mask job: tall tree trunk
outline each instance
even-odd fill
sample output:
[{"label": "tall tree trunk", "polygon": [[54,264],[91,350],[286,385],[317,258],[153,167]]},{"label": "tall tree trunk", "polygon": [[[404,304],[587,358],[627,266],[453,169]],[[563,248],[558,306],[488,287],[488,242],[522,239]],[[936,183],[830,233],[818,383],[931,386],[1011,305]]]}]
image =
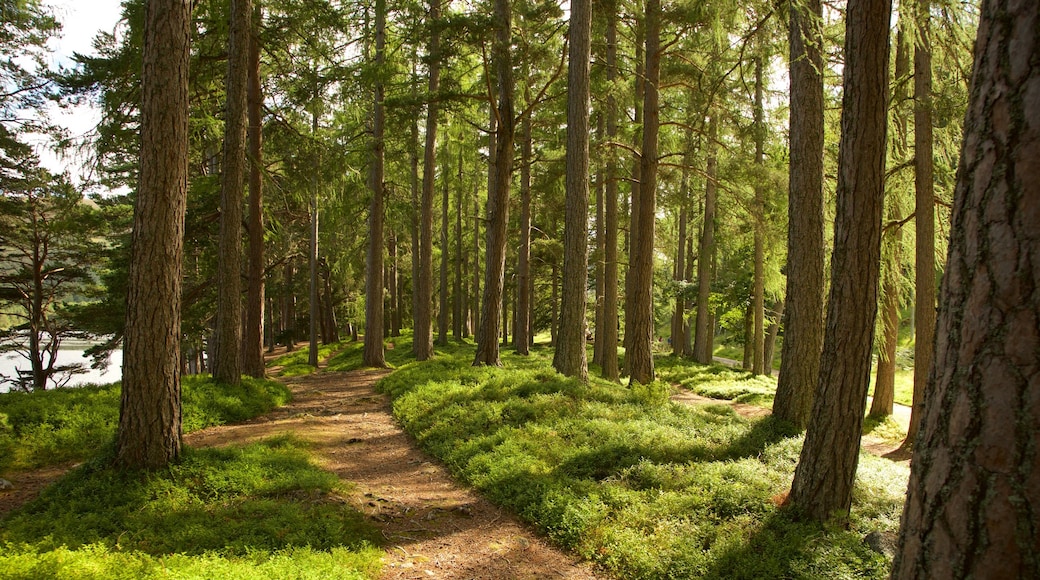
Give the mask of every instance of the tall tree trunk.
[{"label": "tall tree trunk", "polygon": [[841,136],[839,151],[834,253],[820,376],[806,437],[793,480],[790,499],[796,510],[815,521],[846,520],[851,504],[871,362],[877,302],[886,149],[890,0],[850,0],[847,9],[846,39]]},{"label": "tall tree trunk", "polygon": [[785,304],[782,299],[774,306],[775,316],[768,329],[765,340],[764,349],[764,356],[765,372],[766,376],[772,376],[775,344],[780,328],[780,321],[783,315]]},{"label": "tall tree trunk", "polygon": [[465,334],[465,313],[464,308],[465,300],[463,288],[463,256],[462,207],[464,195],[463,187],[464,183],[463,148],[460,148],[458,160],[457,187],[456,196],[454,233],[455,239],[453,262],[454,271],[453,278],[453,293],[452,334],[455,341],[461,341]]},{"label": "tall tree trunk", "polygon": [[[530,252],[531,248],[531,174],[532,152],[532,129],[531,113],[523,117],[521,127],[521,175],[520,182],[521,206],[520,241],[517,264],[517,330],[514,343],[516,354],[528,355],[530,351],[529,347],[531,340],[531,305],[529,288],[531,283]],[[530,102],[529,89],[525,85],[525,101]]]},{"label": "tall tree trunk", "polygon": [[259,31],[262,14],[260,0],[255,1],[249,47],[248,88],[248,145],[249,155],[248,242],[248,274],[242,358],[244,374],[259,378],[266,376],[263,355],[264,336],[265,276],[262,172],[263,168],[262,145],[262,110],[263,100],[259,69]]},{"label": "tall tree trunk", "polygon": [[241,305],[242,245],[241,239],[242,211],[246,165],[247,98],[252,6],[250,0],[230,0],[230,28],[228,50],[227,101],[221,186],[220,228],[217,279],[218,293],[216,320],[216,356],[213,366],[213,376],[215,380],[231,384],[239,384],[242,370],[241,357],[242,325]]},{"label": "tall tree trunk", "polygon": [[1040,69],[1035,63],[1040,50],[1040,6],[1035,2],[984,1],[981,8],[963,149],[957,173],[947,267],[942,282],[934,365],[930,371],[919,436],[916,442],[892,578],[1040,578],[1040,454],[1040,383],[1037,372],[1040,348],[1040,253],[1036,225],[1040,219],[1040,177],[1036,160],[1040,145],[1040,101],[1037,97]]},{"label": "tall tree trunk", "polygon": [[291,259],[286,259],[283,275],[284,275],[285,294],[283,298],[281,312],[281,320],[282,333],[285,338],[287,351],[291,351],[295,348],[296,328],[296,323],[294,283],[295,268]]},{"label": "tall tree trunk", "polygon": [[[384,107],[383,102],[384,88],[381,80],[377,80],[374,92],[374,102],[371,179],[372,195],[369,214],[369,238],[366,262],[367,277],[366,284],[366,324],[363,353],[363,364],[367,366],[386,367],[382,332],[383,324],[383,271],[384,171]],[[376,29],[375,34],[376,66],[382,68],[385,59],[386,0],[375,0]]]},{"label": "tall tree trunk", "polygon": [[481,297],[480,240],[481,219],[479,211],[479,192],[475,186],[473,194],[473,204],[472,215],[473,223],[472,280],[471,305],[470,306],[472,327],[474,336],[475,336],[479,322],[480,303],[479,302]]},{"label": "tall tree trunk", "polygon": [[503,293],[507,232],[509,193],[512,169],[514,132],[513,82],[511,48],[511,11],[510,0],[495,0],[493,17],[496,34],[492,54],[497,76],[498,105],[496,114],[497,120],[497,135],[495,153],[494,187],[488,194],[487,210],[485,279],[480,322],[477,335],[477,349],[474,365],[501,366],[497,336],[502,313],[500,308]]},{"label": "tall tree trunk", "polygon": [[[759,180],[754,187],[755,197],[753,208],[754,248],[753,297],[752,301],[753,319],[753,360],[752,371],[755,376],[765,374],[764,339],[764,315],[765,309],[764,290],[765,234],[764,227],[765,197],[764,184]],[[762,57],[757,55],[754,60],[755,78],[754,128],[755,138],[755,165],[760,171],[764,171],[764,149],[765,131],[763,97],[764,83]]]},{"label": "tall tree trunk", "polygon": [[[686,206],[686,200],[688,193],[688,177],[685,162],[681,184],[681,206],[679,210],[679,220],[677,250],[673,279],[677,282],[684,282],[686,257],[685,255],[688,213]],[[685,342],[685,309],[686,299],[682,291],[676,293],[670,337],[673,355],[677,357],[682,356]]]},{"label": "tall tree trunk", "polygon": [[[592,362],[597,365],[602,365],[603,292],[604,294],[603,265],[605,243],[604,234],[604,207],[605,199],[604,168],[602,163],[598,163],[597,168],[595,202],[596,206],[595,219],[596,227],[593,271],[595,279],[595,299],[593,349],[593,357]],[[596,133],[600,148],[604,147],[605,119],[601,111],[597,116],[597,126]]]},{"label": "tall tree trunk", "polygon": [[[628,256],[628,267],[625,273],[625,295],[624,310],[626,314],[624,324],[623,343],[625,355],[624,375],[629,376],[631,367],[629,352],[631,348],[631,340],[634,335],[630,313],[634,310],[633,300],[636,294],[632,286],[636,279],[630,275],[632,259],[631,255],[637,228],[640,193],[642,188],[641,169],[641,159],[633,160],[631,186],[631,193],[628,216],[629,227],[626,232],[625,249]],[[637,11],[633,14],[635,33],[634,43],[635,49],[634,101],[633,140],[633,147],[641,147],[644,121],[644,102],[646,86],[645,61],[645,17]]]},{"label": "tall tree trunk", "polygon": [[661,9],[660,0],[647,0],[645,9],[646,19],[646,79],[644,88],[642,145],[640,163],[640,192],[638,204],[633,203],[633,213],[639,219],[632,221],[635,227],[628,275],[634,279],[631,287],[633,294],[632,311],[626,313],[626,318],[631,318],[632,338],[626,360],[631,380],[644,384],[650,383],[655,377],[652,350],[654,333],[653,298],[653,272],[654,234],[656,215],[656,185],[658,160],[659,102]]},{"label": "tall tree trunk", "polygon": [[149,0],[145,6],[143,66],[141,81],[141,146],[139,184],[135,205],[127,299],[123,373],[115,463],[127,469],[160,468],[178,460],[181,450],[180,321],[184,219],[187,195],[188,161],[188,67],[190,52],[191,3],[186,0]]},{"label": "tall tree trunk", "polygon": [[711,364],[713,360],[712,340],[713,328],[710,301],[713,256],[715,251],[714,227],[717,180],[717,135],[718,127],[717,114],[712,112],[709,120],[707,149],[705,198],[702,229],[698,255],[698,284],[697,309],[694,345],[694,361],[703,364]]},{"label": "tall tree trunk", "polygon": [[784,327],[780,372],[773,407],[773,417],[791,422],[800,429],[807,425],[818,380],[823,339],[824,286],[823,163],[824,139],[822,3],[818,0],[807,0],[790,5],[790,141],[788,254]]},{"label": "tall tree trunk", "polygon": [[[606,380],[617,381],[619,377],[617,353],[618,341],[618,229],[619,225],[618,212],[618,192],[617,157],[612,149],[607,154],[604,213],[605,223],[604,258],[604,295],[603,326],[602,333],[597,333],[597,339],[603,341],[603,356],[601,362],[602,375]],[[617,77],[617,0],[606,0],[604,8],[607,12],[607,82],[613,84]],[[606,130],[607,140],[612,143],[617,135],[617,103],[613,91],[608,91],[606,110]]]},{"label": "tall tree trunk", "polygon": [[441,230],[440,249],[441,258],[439,266],[439,287],[438,335],[437,344],[446,346],[448,342],[449,321],[450,315],[448,304],[449,286],[448,266],[450,253],[449,248],[449,235],[448,231],[450,195],[448,173],[449,175],[449,162],[445,161],[443,169],[442,192]]},{"label": "tall tree trunk", "polygon": [[[899,318],[902,227],[895,226],[883,236],[882,256],[881,329],[883,334],[879,346],[879,352],[874,391],[868,416],[878,418],[892,415],[894,408],[895,374],[896,370],[895,360],[898,340]],[[890,106],[895,134],[892,141],[890,158],[900,161],[907,153],[907,123],[901,111],[903,102],[907,99],[906,83],[909,75],[909,56],[903,28],[909,16],[901,13],[896,47],[895,70],[893,76],[893,101]],[[891,186],[895,180],[888,179],[888,200],[887,219],[889,223],[899,223],[902,219],[898,201]]]},{"label": "tall tree trunk", "polygon": [[395,229],[391,228],[388,234],[387,248],[388,252],[387,283],[389,306],[389,321],[390,331],[389,335],[395,337],[400,336],[402,318],[400,308],[400,278],[398,264],[398,237]]},{"label": "tall tree trunk", "polygon": [[586,350],[586,295],[588,267],[589,132],[592,0],[572,0],[570,7],[568,74],[566,170],[566,194],[564,236],[563,277],[560,326],[553,364],[554,368],[562,374],[575,377],[585,383],[588,379],[588,366]]},{"label": "tall tree trunk", "polygon": [[[316,177],[312,177],[310,206],[309,241],[308,250],[309,274],[309,331],[308,364],[315,368],[319,365],[318,346],[318,326],[320,313],[318,277],[318,246],[319,224],[318,193],[318,186]],[[316,133],[318,119],[316,113],[312,119],[313,127],[313,133]],[[382,288],[380,288],[379,297],[381,307],[382,305]],[[379,331],[381,336],[383,326],[380,324]]]},{"label": "tall tree trunk", "polygon": [[[433,356],[433,253],[433,202],[435,190],[436,162],[436,147],[439,106],[435,96],[439,89],[440,68],[439,63],[439,26],[435,25],[430,29],[428,50],[430,58],[427,112],[421,200],[420,233],[420,253],[418,277],[413,282],[417,290],[413,327],[414,331],[413,346],[418,361],[427,360]],[[440,19],[440,0],[429,0],[429,21],[435,23]]]},{"label": "tall tree trunk", "polygon": [[930,0],[920,0],[915,4],[918,32],[914,55],[914,118],[916,213],[915,322],[915,364],[913,405],[908,434],[901,448],[911,449],[919,428],[924,395],[934,352],[936,316],[935,267],[935,225],[933,159],[931,42],[930,21]]}]

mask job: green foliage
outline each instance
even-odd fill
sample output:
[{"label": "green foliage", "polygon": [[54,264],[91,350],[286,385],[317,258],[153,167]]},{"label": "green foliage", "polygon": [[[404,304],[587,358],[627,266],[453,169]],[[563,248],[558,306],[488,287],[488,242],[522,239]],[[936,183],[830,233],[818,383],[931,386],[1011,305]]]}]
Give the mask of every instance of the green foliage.
[{"label": "green foliage", "polygon": [[101,462],[86,465],[45,490],[37,500],[6,517],[1,535],[0,578],[145,578],[154,577],[201,578],[374,578],[382,565],[378,534],[362,515],[346,505],[339,496],[347,491],[335,475],[315,467],[303,444],[285,436],[242,447],[186,451],[182,462],[158,473],[120,472],[103,467]]},{"label": "green foliage", "polygon": [[[548,352],[539,348],[527,359],[504,354],[505,368],[472,367],[468,349],[458,349],[427,362],[406,364],[379,384],[394,398],[395,415],[424,448],[444,461],[460,477],[494,501],[516,511],[555,540],[625,578],[878,578],[887,577],[889,562],[863,545],[860,538],[871,530],[896,530],[907,474],[905,469],[883,461],[864,461],[866,474],[861,476],[850,530],[832,530],[797,522],[776,506],[789,486],[802,438],[787,425],[771,419],[744,420],[727,407],[691,408],[666,402],[661,385],[638,391],[592,378],[587,385],[554,373],[548,362]],[[662,378],[682,377],[690,389],[699,390],[701,383],[746,394],[768,389],[767,382],[749,381],[746,374],[716,367],[687,366],[684,362],[663,356],[657,367]]]},{"label": "green foliage", "polygon": [[680,385],[698,394],[715,399],[731,400],[771,408],[776,388],[776,379],[772,377],[756,376],[749,372],[720,365],[701,365],[669,357],[663,357],[658,366],[659,377],[663,380]]},{"label": "green foliage", "polygon": [[[120,386],[116,383],[103,386],[86,386],[73,389],[0,394],[0,453],[0,469],[24,469],[71,461],[80,461],[97,456],[113,441],[118,423]],[[291,395],[285,386],[275,382],[243,377],[241,384],[236,386],[215,383],[207,375],[182,378],[182,425],[185,432],[248,419],[288,402]]]}]

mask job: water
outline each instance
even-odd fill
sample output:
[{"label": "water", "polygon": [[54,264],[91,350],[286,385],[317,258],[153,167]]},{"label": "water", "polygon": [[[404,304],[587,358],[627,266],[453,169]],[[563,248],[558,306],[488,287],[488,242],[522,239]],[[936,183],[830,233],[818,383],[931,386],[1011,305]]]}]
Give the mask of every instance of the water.
[{"label": "water", "polygon": [[[85,350],[93,345],[88,343],[66,344],[58,351],[57,365],[63,365],[81,363],[86,367],[86,372],[73,375],[65,386],[69,387],[80,386],[86,384],[101,384],[114,382],[121,379],[122,365],[122,350],[116,350],[111,354],[107,368],[103,370],[90,368],[91,358],[84,355]],[[17,369],[27,370],[31,368],[27,359],[15,352],[8,352],[0,356],[0,373],[8,377],[17,376]],[[8,393],[12,386],[8,383],[0,384],[0,393]]]}]

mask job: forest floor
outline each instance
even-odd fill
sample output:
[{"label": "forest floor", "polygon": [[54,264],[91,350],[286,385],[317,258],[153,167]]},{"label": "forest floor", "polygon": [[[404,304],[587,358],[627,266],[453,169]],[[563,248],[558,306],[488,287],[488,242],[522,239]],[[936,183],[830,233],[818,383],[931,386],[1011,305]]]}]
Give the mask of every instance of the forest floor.
[{"label": "forest floor", "polygon": [[[185,444],[196,447],[242,444],[289,433],[309,442],[322,467],[336,473],[353,490],[342,499],[365,513],[385,537],[386,557],[382,579],[450,578],[554,578],[589,579],[602,577],[591,566],[555,548],[515,516],[499,508],[453,480],[445,466],[422,452],[393,418],[389,398],[375,391],[374,384],[390,371],[370,369],[344,372],[324,372],[284,379],[293,392],[292,403],[242,424],[214,427],[186,435]],[[15,489],[0,493],[0,516],[26,503],[73,466],[67,465],[14,474]],[[687,405],[727,404],[743,417],[760,417],[771,413],[766,407],[708,398],[683,389],[671,399]],[[899,461],[906,459],[893,454],[899,443],[866,435],[862,444],[865,451]],[[909,420],[909,409],[897,405],[896,420],[904,427]]]}]

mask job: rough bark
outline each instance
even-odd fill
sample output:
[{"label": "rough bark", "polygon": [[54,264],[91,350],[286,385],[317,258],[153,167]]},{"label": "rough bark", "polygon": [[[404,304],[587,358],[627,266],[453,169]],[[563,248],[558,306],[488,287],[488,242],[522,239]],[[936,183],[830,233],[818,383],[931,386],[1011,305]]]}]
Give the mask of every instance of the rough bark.
[{"label": "rough bark", "polygon": [[249,186],[247,230],[248,234],[248,271],[242,358],[243,365],[242,372],[250,376],[260,378],[266,375],[263,355],[265,288],[265,261],[263,207],[263,188],[262,173],[263,167],[262,144],[263,140],[262,119],[263,98],[260,80],[259,63],[259,28],[262,17],[260,0],[255,0],[249,47],[248,100],[248,130]]},{"label": "rough bark", "polygon": [[215,357],[212,367],[214,380],[238,385],[241,376],[242,306],[241,284],[242,268],[242,212],[246,167],[247,99],[252,6],[250,0],[230,0],[230,26],[228,50],[227,94],[220,208],[220,225],[217,278],[216,340]]},{"label": "rough bark", "polygon": [[633,279],[630,287],[633,294],[631,311],[626,312],[626,319],[631,318],[632,336],[626,356],[626,365],[631,380],[644,384],[650,383],[655,377],[652,349],[654,334],[653,295],[653,263],[656,211],[656,186],[658,159],[659,107],[659,84],[661,64],[660,42],[661,22],[661,5],[659,0],[647,0],[645,8],[646,43],[645,53],[646,59],[643,113],[642,145],[640,159],[640,194],[637,203],[633,203],[634,228],[628,276]]},{"label": "rough bark", "polygon": [[[531,303],[529,290],[531,283],[530,252],[531,248],[531,174],[532,152],[532,131],[530,113],[522,118],[522,132],[520,189],[521,201],[520,230],[520,242],[517,261],[517,330],[515,336],[515,350],[517,354],[528,355],[530,351],[529,346],[532,338],[531,319]],[[530,96],[525,86],[526,101],[530,102]]]},{"label": "rough bark", "polygon": [[941,291],[934,364],[930,373],[903,516],[892,578],[1040,578],[1040,384],[1040,241],[1035,224],[1040,223],[1040,82],[1040,6],[1036,2],[986,1],[981,8],[972,83],[954,202],[949,253]]},{"label": "rough bark", "polygon": [[[764,339],[764,319],[765,307],[764,290],[765,244],[765,191],[763,183],[760,181],[755,184],[754,192],[755,196],[753,210],[754,243],[753,288],[752,308],[753,314],[752,352],[753,358],[752,371],[754,375],[765,374]],[[755,164],[760,171],[764,171],[764,147],[765,133],[763,97],[764,84],[762,58],[757,55],[754,60],[755,79],[754,104]]]},{"label": "rough bark", "polygon": [[[418,361],[427,360],[433,356],[433,256],[432,252],[433,224],[433,202],[435,187],[436,163],[436,146],[439,105],[433,97],[439,89],[439,35],[437,25],[430,29],[428,51],[430,56],[427,112],[421,198],[419,264],[418,276],[413,282],[416,288],[416,299],[413,326],[414,331],[413,346]],[[430,0],[429,9],[429,20],[434,23],[440,16],[440,0]]]},{"label": "rough bark", "polygon": [[915,213],[916,244],[915,289],[915,364],[913,405],[908,433],[902,447],[906,449],[911,448],[918,432],[929,371],[933,360],[936,321],[934,166],[932,118],[932,86],[930,24],[930,0],[920,0],[915,4],[918,32],[914,55],[914,131],[916,208]]},{"label": "rough bark", "polygon": [[188,73],[191,15],[191,3],[186,0],[150,0],[145,7],[141,113],[141,145],[139,185],[135,204],[127,301],[123,373],[115,463],[125,468],[161,468],[178,459],[181,451],[180,323],[184,218],[187,194],[188,158]]},{"label": "rough bark", "polygon": [[556,370],[565,375],[575,377],[584,382],[588,380],[588,366],[586,350],[586,295],[588,268],[589,135],[590,72],[592,5],[591,0],[572,0],[570,9],[568,76],[567,127],[563,275],[560,324],[553,365]]},{"label": "rough bark", "polygon": [[[874,391],[868,415],[875,418],[888,416],[893,413],[896,369],[895,360],[898,342],[902,227],[897,226],[886,231],[883,239],[882,254],[880,319],[882,336],[878,346],[879,352]],[[894,134],[891,140],[891,158],[898,162],[906,156],[908,148],[907,139],[907,121],[902,111],[908,92],[906,88],[909,72],[909,57],[903,29],[907,15],[900,15],[900,28],[897,35],[891,111]],[[897,196],[889,195],[886,219],[889,223],[901,223],[902,217]],[[886,185],[889,192],[895,193],[892,185],[897,181],[889,178]]]},{"label": "rough bark", "polygon": [[[372,196],[369,209],[369,237],[366,261],[366,323],[363,352],[363,365],[375,367],[386,367],[382,332],[383,326],[383,266],[384,186],[384,130],[385,114],[383,101],[384,89],[381,79],[375,84],[374,99],[371,180]],[[381,68],[385,59],[386,0],[376,0],[375,7],[376,26],[375,35],[376,65]]]},{"label": "rough bark", "polygon": [[[443,346],[447,344],[448,329],[450,321],[450,314],[448,306],[449,288],[448,262],[449,256],[449,235],[448,230],[450,194],[449,187],[449,181],[446,177],[442,181],[440,254],[441,258],[439,266],[439,288],[438,297],[439,301],[438,314],[438,335],[436,343]],[[448,176],[448,163],[446,162],[443,168],[443,175]]]},{"label": "rough bark", "polygon": [[847,11],[841,134],[839,152],[834,247],[821,369],[812,411],[789,498],[797,512],[815,521],[847,520],[851,505],[871,362],[877,304],[886,148],[890,0],[849,0]]},{"label": "rough bark", "polygon": [[819,0],[792,3],[790,15],[790,142],[788,254],[784,322],[784,338],[781,349],[781,365],[773,408],[774,417],[788,421],[803,429],[807,424],[818,379],[823,338],[824,289],[823,194],[824,112],[823,106],[822,4]]},{"label": "rough bark", "polygon": [[702,227],[698,253],[698,289],[696,311],[694,348],[694,361],[703,364],[709,364],[713,361],[712,342],[713,326],[710,305],[712,266],[714,251],[714,229],[716,194],[717,183],[716,179],[717,163],[716,151],[717,145],[717,115],[712,112],[708,126],[705,197]]},{"label": "rough bark", "polygon": [[511,8],[509,0],[495,0],[493,16],[496,36],[492,51],[497,77],[498,104],[496,113],[497,121],[494,179],[494,187],[489,191],[487,205],[486,250],[486,262],[480,322],[477,335],[477,349],[474,365],[501,366],[498,340],[504,280],[510,186],[512,170],[514,131],[513,79],[511,49]]},{"label": "rough bark", "polygon": [[[596,337],[603,341],[603,357],[601,363],[601,371],[604,378],[613,381],[619,380],[619,373],[617,353],[618,339],[618,201],[617,158],[613,151],[608,151],[607,158],[604,209],[605,229],[604,252],[604,289],[603,332]],[[616,0],[608,0],[604,7],[607,12],[607,82],[612,85],[617,77],[617,7]],[[612,143],[617,135],[617,100],[612,90],[607,96],[607,109],[606,130],[607,140]]]}]

